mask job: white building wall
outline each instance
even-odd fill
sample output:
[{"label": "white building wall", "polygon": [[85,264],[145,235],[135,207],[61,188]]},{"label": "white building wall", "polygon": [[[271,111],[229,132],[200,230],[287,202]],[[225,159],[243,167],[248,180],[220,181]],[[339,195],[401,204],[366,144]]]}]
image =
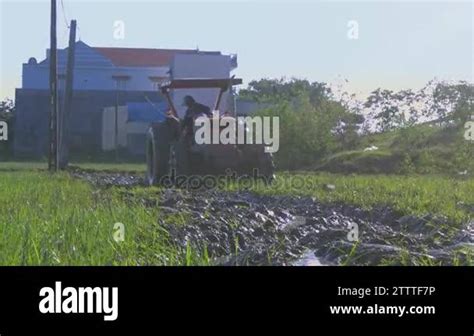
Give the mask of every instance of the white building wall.
[{"label": "white building wall", "polygon": [[[107,107],[103,109],[102,122],[102,150],[106,151],[115,149],[115,107]],[[126,147],[127,143],[127,126],[128,112],[126,106],[119,106],[118,109],[118,145],[121,147]]]}]

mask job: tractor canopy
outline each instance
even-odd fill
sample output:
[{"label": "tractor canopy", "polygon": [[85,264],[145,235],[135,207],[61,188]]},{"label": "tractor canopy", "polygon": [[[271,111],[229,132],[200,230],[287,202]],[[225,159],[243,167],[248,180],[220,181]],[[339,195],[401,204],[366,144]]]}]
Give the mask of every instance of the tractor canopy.
[{"label": "tractor canopy", "polygon": [[178,89],[201,88],[219,88],[222,90],[226,91],[230,86],[242,84],[242,79],[235,78],[221,79],[202,78],[198,79],[176,79],[169,81],[164,82],[160,87],[161,92],[164,93],[172,89]]},{"label": "tractor canopy", "polygon": [[220,90],[214,107],[214,111],[218,109],[223,93],[227,91],[231,86],[242,84],[242,79],[235,78],[230,78],[219,79],[207,78],[179,79],[171,80],[163,83],[160,87],[160,91],[166,98],[172,112],[177,117],[177,113],[174,104],[169,94],[171,89],[180,89],[219,88]]}]

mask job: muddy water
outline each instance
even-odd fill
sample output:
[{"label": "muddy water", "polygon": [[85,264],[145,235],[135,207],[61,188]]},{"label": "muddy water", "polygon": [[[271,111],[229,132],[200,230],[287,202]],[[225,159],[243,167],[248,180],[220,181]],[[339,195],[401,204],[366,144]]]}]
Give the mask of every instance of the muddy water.
[{"label": "muddy water", "polygon": [[[147,206],[161,209],[157,222],[169,232],[171,241],[185,249],[188,243],[198,252],[206,250],[215,265],[363,265],[472,264],[474,257],[474,221],[457,227],[444,218],[429,216],[418,217],[404,215],[384,206],[376,207],[368,211],[354,206],[342,204],[323,204],[310,197],[284,196],[264,196],[245,191],[237,192],[226,192],[214,190],[193,191],[180,189],[165,189],[140,200]],[[143,179],[135,175],[116,173],[98,173],[74,171],[73,175],[101,187],[114,186],[132,187],[143,184]],[[123,192],[125,200],[138,197],[126,187]]]}]

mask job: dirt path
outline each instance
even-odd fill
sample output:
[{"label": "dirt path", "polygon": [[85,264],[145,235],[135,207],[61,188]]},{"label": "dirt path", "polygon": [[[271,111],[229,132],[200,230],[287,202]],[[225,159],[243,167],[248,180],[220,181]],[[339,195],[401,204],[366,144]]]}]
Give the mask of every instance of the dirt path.
[{"label": "dirt path", "polygon": [[[263,196],[248,192],[226,192],[215,190],[193,191],[178,189],[165,189],[148,197],[140,196],[143,204],[160,208],[160,216],[157,220],[169,233],[173,242],[185,248],[189,242],[198,252],[206,250],[216,264],[227,265],[357,265],[404,264],[472,264],[474,257],[474,222],[457,228],[443,218],[404,216],[385,206],[378,207],[368,211],[350,205],[338,204],[323,204],[309,197],[283,196]],[[143,184],[143,178],[132,174],[74,171],[73,175],[101,187],[114,186],[132,187]],[[128,189],[123,189],[125,200],[139,197]],[[173,223],[173,218],[179,219],[180,224]]]}]

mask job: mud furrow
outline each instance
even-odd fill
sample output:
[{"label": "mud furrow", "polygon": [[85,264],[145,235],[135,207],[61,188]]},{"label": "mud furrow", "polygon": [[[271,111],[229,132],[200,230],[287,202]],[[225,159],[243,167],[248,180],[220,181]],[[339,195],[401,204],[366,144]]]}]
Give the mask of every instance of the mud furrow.
[{"label": "mud furrow", "polygon": [[[343,204],[323,204],[310,197],[284,196],[264,196],[246,191],[230,192],[215,190],[204,190],[162,189],[158,195],[138,196],[132,190],[123,190],[125,199],[140,201],[147,206],[160,208],[158,223],[169,232],[170,240],[184,249],[189,244],[199,253],[206,251],[215,264],[224,265],[326,265],[437,264],[470,263],[474,250],[474,222],[461,226],[452,224],[445,218],[428,215],[420,217],[401,214],[386,206],[375,207],[369,211],[355,206]],[[143,184],[143,179],[135,175],[116,173],[99,173],[74,171],[73,175],[101,187],[114,186],[124,186],[131,187]]]}]

